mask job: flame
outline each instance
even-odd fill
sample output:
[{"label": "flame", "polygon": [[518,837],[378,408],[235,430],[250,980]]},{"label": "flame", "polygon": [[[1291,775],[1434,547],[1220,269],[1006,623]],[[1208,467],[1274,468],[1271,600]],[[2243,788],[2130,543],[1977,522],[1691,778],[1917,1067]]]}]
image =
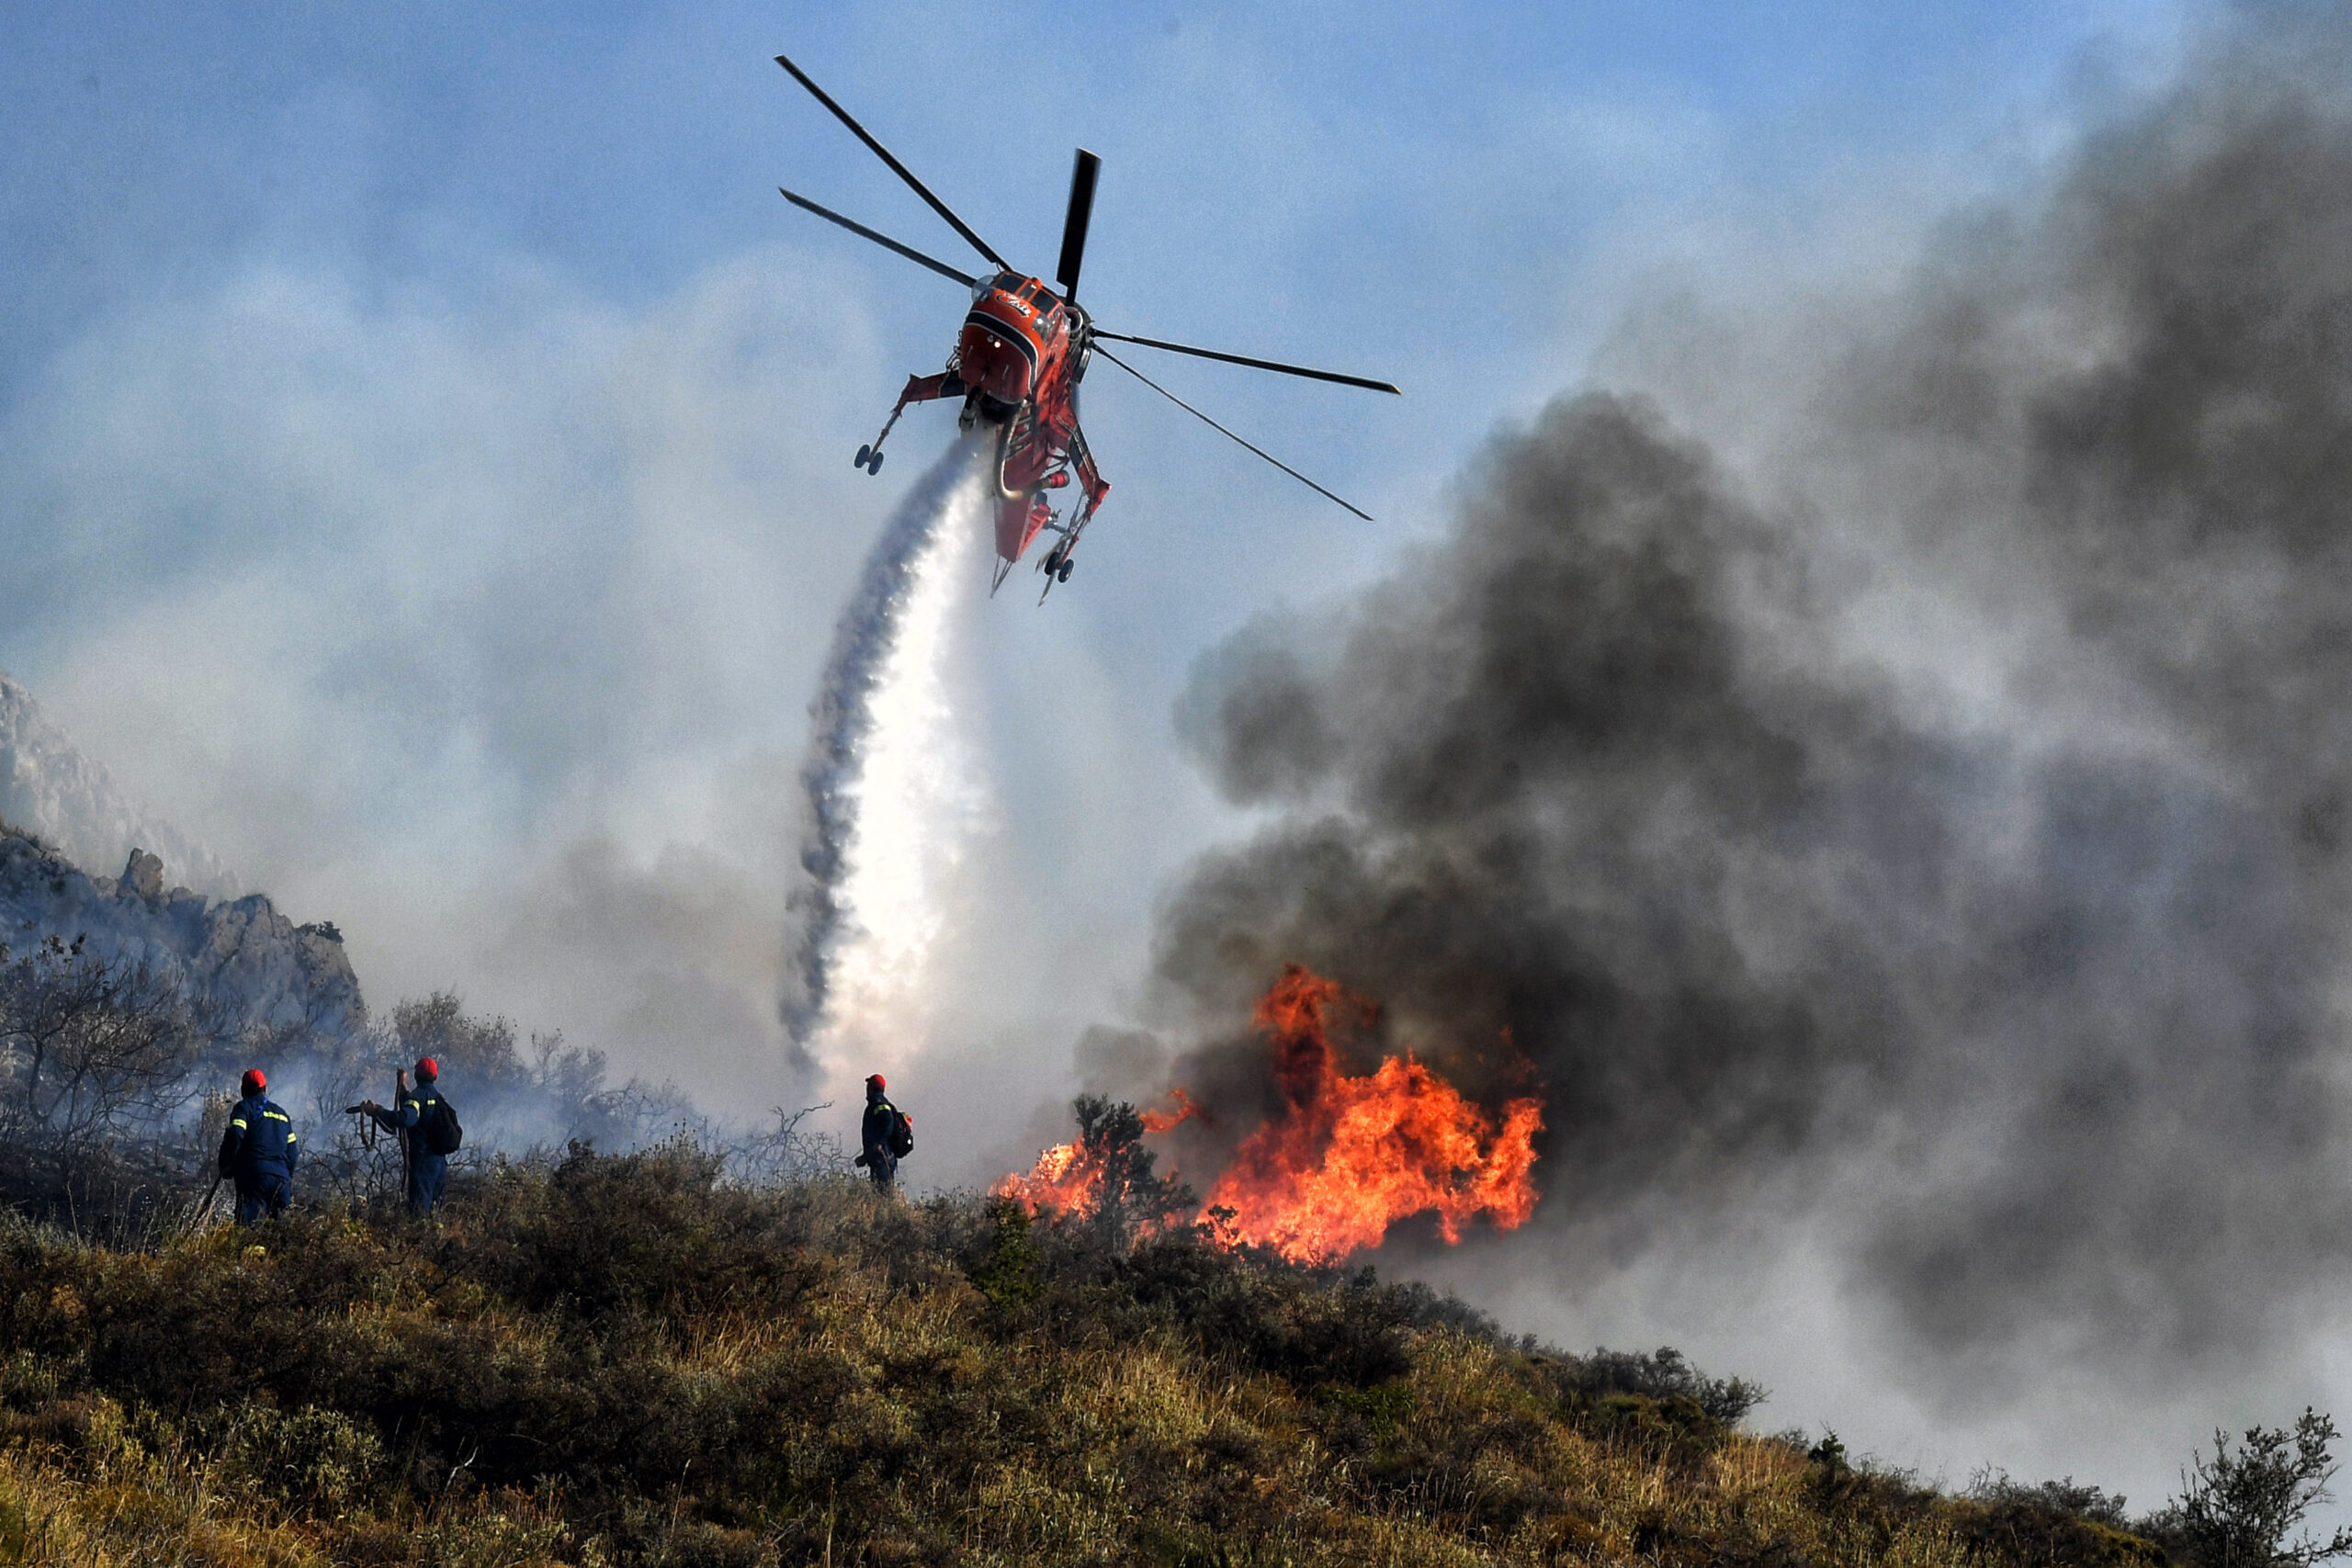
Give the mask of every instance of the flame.
[{"label": "flame", "polygon": [[[1483,1212],[1499,1230],[1514,1229],[1530,1218],[1535,1202],[1533,1135],[1543,1128],[1541,1100],[1528,1096],[1505,1102],[1500,1122],[1411,1055],[1387,1058],[1369,1076],[1347,1075],[1329,1042],[1330,1026],[1351,1016],[1368,1026],[1377,1010],[1300,965],[1291,965],[1257,1006],[1254,1022],[1270,1039],[1286,1108],[1250,1134],[1208,1195],[1200,1218],[1218,1244],[1266,1246],[1295,1263],[1329,1263],[1380,1243],[1392,1224],[1411,1215],[1433,1212],[1445,1242],[1459,1243],[1466,1224]],[[991,1194],[1019,1201],[1031,1212],[1089,1218],[1102,1207],[1106,1183],[1102,1151],[1075,1141],[1046,1149],[1029,1172],[1008,1174],[990,1188]],[[1183,1089],[1172,1090],[1174,1110],[1140,1112],[1146,1133],[1162,1133],[1206,1113]]]},{"label": "flame", "polygon": [[1139,1114],[1145,1131],[1152,1133],[1165,1133],[1187,1119],[1205,1118],[1201,1109],[1181,1087],[1170,1091],[1177,1108],[1171,1112],[1147,1109]]},{"label": "flame", "polygon": [[1380,1243],[1391,1224],[1411,1215],[1434,1211],[1444,1240],[1456,1244],[1468,1219],[1485,1212],[1498,1229],[1514,1229],[1531,1216],[1535,1201],[1532,1137],[1543,1126],[1540,1100],[1521,1097],[1506,1102],[1500,1125],[1426,1066],[1408,1056],[1387,1058],[1369,1076],[1352,1077],[1342,1071],[1328,1038],[1330,1021],[1353,1010],[1369,1022],[1374,1011],[1330,981],[1292,964],[1259,1005],[1254,1021],[1270,1037],[1287,1108],[1247,1138],[1204,1205],[1220,1241],[1268,1246],[1295,1262],[1328,1263]]},{"label": "flame", "polygon": [[[1081,1218],[1092,1215],[1102,1203],[1106,1173],[1102,1152],[1080,1142],[1059,1144],[1043,1151],[1028,1174],[1010,1173],[989,1187],[990,1195],[1020,1201],[1033,1214],[1048,1210]],[[1148,1109],[1139,1113],[1145,1132],[1164,1133],[1185,1120],[1204,1117],[1203,1111],[1181,1087],[1171,1091],[1175,1108],[1166,1111]]]},{"label": "flame", "polygon": [[1080,1144],[1065,1142],[1042,1151],[1029,1174],[1010,1173],[990,1187],[990,1195],[1017,1201],[1032,1213],[1058,1212],[1083,1217],[1093,1213],[1099,1201],[1104,1173],[1100,1161]]}]

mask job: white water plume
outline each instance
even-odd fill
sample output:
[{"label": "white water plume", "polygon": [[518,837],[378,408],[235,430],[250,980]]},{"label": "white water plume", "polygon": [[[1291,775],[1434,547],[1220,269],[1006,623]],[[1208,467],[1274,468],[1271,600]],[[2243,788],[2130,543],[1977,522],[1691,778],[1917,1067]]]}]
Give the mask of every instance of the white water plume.
[{"label": "white water plume", "polygon": [[962,441],[925,474],[870,556],[858,594],[842,615],[824,688],[812,709],[811,759],[804,772],[812,821],[804,861],[811,884],[792,900],[800,929],[786,1015],[797,1048],[836,1097],[859,1076],[901,1064],[920,1050],[934,1023],[930,980],[970,845],[995,808],[979,754],[957,725],[956,692],[967,616],[978,603],[989,489],[978,442]]}]

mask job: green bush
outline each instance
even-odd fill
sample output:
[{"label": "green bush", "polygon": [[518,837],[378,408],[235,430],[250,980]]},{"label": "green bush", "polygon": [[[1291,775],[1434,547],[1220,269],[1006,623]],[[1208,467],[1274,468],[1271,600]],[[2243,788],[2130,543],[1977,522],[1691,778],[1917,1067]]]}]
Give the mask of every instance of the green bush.
[{"label": "green bush", "polygon": [[969,1271],[972,1282],[1001,1314],[1033,1303],[1043,1294],[1044,1255],[1032,1234],[1032,1216],[1021,1204],[1007,1199],[993,1199],[986,1210],[989,1229],[987,1247]]},{"label": "green bush", "polygon": [[2002,1475],[1984,1479],[1972,1488],[1971,1498],[1980,1509],[1960,1513],[1961,1537],[1985,1553],[2051,1564],[2052,1568],[2135,1568],[2162,1562],[2165,1555],[2157,1544],[2134,1532],[2124,1510],[2125,1499],[2068,1479],[2031,1484],[2020,1483]]},{"label": "green bush", "polygon": [[308,1407],[288,1413],[255,1401],[186,1424],[213,1453],[212,1475],[216,1484],[240,1488],[284,1511],[335,1517],[348,1512],[372,1495],[386,1461],[381,1444],[374,1430],[338,1412]]},{"label": "green bush", "polygon": [[2307,1407],[2292,1428],[2250,1427],[2234,1448],[2226,1432],[2216,1430],[2213,1455],[2194,1458],[2182,1495],[2152,1522],[2153,1531],[2188,1562],[2217,1568],[2301,1568],[2352,1553],[2352,1528],[2339,1527],[2327,1538],[2313,1538],[2303,1528],[2312,1509],[2334,1500],[2330,1483],[2337,1470],[2330,1450],[2338,1435],[2331,1417]]}]

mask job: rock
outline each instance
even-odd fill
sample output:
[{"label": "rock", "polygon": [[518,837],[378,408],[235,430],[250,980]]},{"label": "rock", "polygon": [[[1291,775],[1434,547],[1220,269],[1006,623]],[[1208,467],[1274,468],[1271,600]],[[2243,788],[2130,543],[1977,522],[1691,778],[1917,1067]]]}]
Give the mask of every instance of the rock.
[{"label": "rock", "polygon": [[134,847],[118,886],[127,894],[151,903],[160,900],[163,894],[163,863],[160,857]]},{"label": "rock", "polygon": [[[214,859],[126,800],[103,768],[81,755],[22,688],[0,673],[0,946],[22,957],[52,934],[103,959],[147,964],[175,981],[217,1036],[261,1046],[355,1038],[367,1028],[367,1010],[338,931],[330,922],[298,928],[262,895],[237,897],[233,881]],[[119,878],[90,877],[76,863],[111,863],[129,848]],[[193,886],[166,885],[165,858]]]},{"label": "rock", "polygon": [[356,1037],[367,1028],[367,1008],[338,933],[330,927],[298,927],[260,894],[220,901],[178,886],[165,892],[160,856],[136,852],[119,880],[89,877],[60,853],[26,834],[0,832],[0,942],[20,957],[53,934],[105,959],[147,964],[178,982],[219,1032],[243,1040],[288,1042]]}]

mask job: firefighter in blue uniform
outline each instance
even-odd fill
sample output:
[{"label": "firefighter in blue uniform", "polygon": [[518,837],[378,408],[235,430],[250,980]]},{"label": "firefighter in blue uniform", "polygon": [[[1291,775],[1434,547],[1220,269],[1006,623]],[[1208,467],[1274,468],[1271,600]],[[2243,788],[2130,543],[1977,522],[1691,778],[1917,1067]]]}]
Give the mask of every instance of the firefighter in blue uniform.
[{"label": "firefighter in blue uniform", "polygon": [[237,1224],[249,1226],[266,1215],[274,1218],[286,1213],[290,1201],[291,1179],[299,1158],[299,1141],[287,1112],[266,1097],[266,1077],[258,1067],[243,1074],[241,1098],[232,1110],[219,1153],[219,1175],[235,1181]]},{"label": "firefighter in blue uniform", "polygon": [[443,1195],[447,1179],[447,1150],[456,1147],[456,1140],[445,1135],[454,1125],[454,1115],[438,1093],[436,1060],[428,1056],[415,1063],[415,1086],[412,1090],[405,1069],[396,1074],[396,1104],[389,1109],[370,1100],[358,1108],[401,1139],[405,1160],[407,1201],[413,1213],[429,1218]]},{"label": "firefighter in blue uniform", "polygon": [[899,1161],[911,1147],[910,1121],[889,1101],[885,1095],[886,1079],[877,1073],[865,1079],[867,1101],[861,1127],[862,1152],[853,1163],[866,1168],[875,1186],[884,1191],[891,1191]]}]

